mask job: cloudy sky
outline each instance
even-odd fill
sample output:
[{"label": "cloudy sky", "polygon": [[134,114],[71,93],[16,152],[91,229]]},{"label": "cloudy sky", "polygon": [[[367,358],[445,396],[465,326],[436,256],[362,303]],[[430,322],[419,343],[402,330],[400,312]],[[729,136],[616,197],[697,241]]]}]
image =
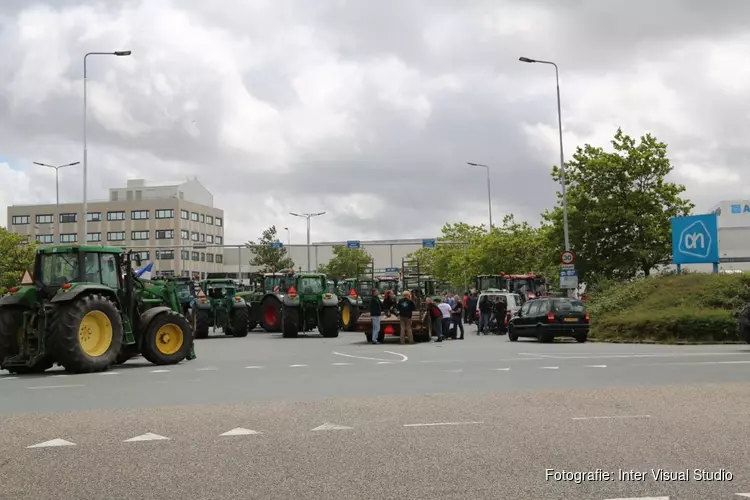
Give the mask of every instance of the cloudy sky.
[{"label": "cloudy sky", "polygon": [[[313,223],[313,240],[433,237],[445,221],[487,222],[485,171],[465,165],[467,160],[492,166],[493,216],[498,222],[506,212],[535,223],[539,212],[553,204],[555,188],[548,173],[558,157],[554,68],[517,62],[519,55],[556,61],[560,66],[566,154],[584,142],[605,145],[619,125],[632,136],[650,132],[670,145],[676,180],[687,185],[689,197],[703,210],[723,199],[750,198],[750,101],[750,2],[739,0],[620,0],[234,0],[230,2],[203,0],[0,0],[0,221],[6,221],[5,205],[54,201],[54,171],[31,165],[33,161],[59,164],[82,160],[82,57],[87,51],[133,50],[132,57],[96,57],[89,64],[89,199],[106,199],[108,187],[123,185],[128,178],[167,180],[196,176],[214,193],[216,205],[226,211],[227,244],[253,239],[268,225],[289,226],[297,242],[304,238],[304,220],[291,218],[287,212],[327,211]],[[61,170],[61,201],[81,200],[81,169]]]}]

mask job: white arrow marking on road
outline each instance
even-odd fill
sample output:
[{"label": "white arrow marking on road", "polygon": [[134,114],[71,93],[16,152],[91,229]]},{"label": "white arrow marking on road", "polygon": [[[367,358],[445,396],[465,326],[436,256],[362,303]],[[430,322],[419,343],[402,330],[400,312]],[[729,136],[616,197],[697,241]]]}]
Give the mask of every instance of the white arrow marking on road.
[{"label": "white arrow marking on road", "polygon": [[260,366],[247,366],[244,368],[249,369],[260,369],[264,367]]},{"label": "white arrow marking on road", "polygon": [[557,366],[547,366],[543,367],[540,367],[541,369],[545,369],[556,370],[560,368]]},{"label": "white arrow marking on road", "polygon": [[314,429],[311,430],[313,431],[317,431],[338,430],[345,430],[352,429],[352,427],[338,425],[336,424],[334,424],[326,423]]},{"label": "white arrow marking on road", "polygon": [[490,370],[497,371],[508,371],[511,369],[509,368],[494,368]]},{"label": "white arrow marking on road", "polygon": [[260,434],[260,432],[243,428],[236,428],[219,435],[222,436],[232,436],[249,435],[253,435]]},{"label": "white arrow marking on road", "polygon": [[586,365],[586,367],[595,368],[605,368],[608,366],[606,365]]},{"label": "white arrow marking on road", "polygon": [[152,370],[151,373],[166,373],[170,371],[171,370],[165,369],[159,369],[157,370]]},{"label": "white arrow marking on road", "polygon": [[62,439],[58,438],[52,440],[33,445],[26,447],[29,448],[56,447],[65,446],[75,446],[76,444],[69,441]]},{"label": "white arrow marking on road", "polygon": [[146,433],[146,434],[138,436],[126,440],[123,442],[138,442],[143,441],[164,440],[169,440],[170,438],[158,435],[151,433]]}]

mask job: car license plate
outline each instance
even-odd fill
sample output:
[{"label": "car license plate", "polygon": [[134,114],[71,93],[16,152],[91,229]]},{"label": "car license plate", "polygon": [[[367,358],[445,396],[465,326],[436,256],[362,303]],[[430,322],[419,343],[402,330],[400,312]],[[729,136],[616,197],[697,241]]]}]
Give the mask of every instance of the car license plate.
[{"label": "car license plate", "polygon": [[578,320],[578,318],[564,318],[564,321],[567,322],[577,322]]}]

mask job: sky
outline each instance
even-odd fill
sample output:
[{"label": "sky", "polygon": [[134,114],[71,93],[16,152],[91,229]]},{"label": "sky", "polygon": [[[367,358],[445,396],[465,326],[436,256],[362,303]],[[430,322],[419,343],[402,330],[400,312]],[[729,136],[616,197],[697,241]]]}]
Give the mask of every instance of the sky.
[{"label": "sky", "polygon": [[[554,206],[557,187],[549,175],[559,156],[554,67],[518,62],[519,55],[559,64],[565,157],[585,142],[606,147],[619,126],[633,137],[651,133],[668,144],[674,170],[671,180],[684,184],[697,212],[706,211],[721,200],[750,198],[750,64],[750,1],[694,0],[503,0],[234,0],[230,3],[201,0],[0,0],[0,221],[6,221],[6,205],[55,202],[54,171],[33,165],[34,161],[55,164],[83,161],[83,54],[131,49],[131,57],[95,56],[88,63],[88,200],[106,199],[108,188],[124,186],[127,179],[144,178],[154,181],[196,177],[213,193],[216,206],[225,210],[227,244],[256,239],[267,226],[290,227],[293,240],[302,241],[306,223],[287,212],[327,212],[313,220],[311,238],[316,241],[435,237],[445,222],[487,223],[487,172],[465,162],[490,165],[494,223],[507,214],[537,224],[541,211]],[[82,200],[82,168],[60,170],[61,202]]]}]

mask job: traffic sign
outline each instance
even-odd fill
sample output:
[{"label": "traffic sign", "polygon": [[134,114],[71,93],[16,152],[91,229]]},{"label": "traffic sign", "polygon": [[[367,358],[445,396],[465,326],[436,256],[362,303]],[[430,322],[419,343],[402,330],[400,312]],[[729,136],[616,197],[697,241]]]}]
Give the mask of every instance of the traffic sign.
[{"label": "traffic sign", "polygon": [[395,267],[390,267],[392,268],[387,268],[386,267],[385,272],[390,273],[394,273],[399,272],[399,268]]},{"label": "traffic sign", "polygon": [[34,283],[33,279],[31,275],[27,269],[23,274],[22,277],[20,284],[23,285],[33,285]]},{"label": "traffic sign", "polygon": [[283,243],[280,241],[273,241],[269,243],[270,247],[275,249],[279,249],[283,248]]},{"label": "traffic sign", "polygon": [[354,240],[349,240],[351,241],[347,241],[347,247],[350,248],[360,248],[360,241]]},{"label": "traffic sign", "polygon": [[578,280],[577,271],[574,269],[565,269],[560,271],[560,288],[565,289],[578,289]]},{"label": "traffic sign", "polygon": [[575,260],[575,253],[570,250],[566,250],[561,253],[561,263],[564,264],[573,264]]},{"label": "traffic sign", "polygon": [[565,270],[574,269],[575,269],[575,264],[561,264],[561,269]]},{"label": "traffic sign", "polygon": [[671,221],[672,241],[672,259],[674,264],[715,263],[720,262],[718,243],[718,218],[715,213],[682,217],[673,217]]},{"label": "traffic sign", "polygon": [[422,247],[425,248],[435,248],[436,246],[436,239],[423,239],[422,242]]}]

